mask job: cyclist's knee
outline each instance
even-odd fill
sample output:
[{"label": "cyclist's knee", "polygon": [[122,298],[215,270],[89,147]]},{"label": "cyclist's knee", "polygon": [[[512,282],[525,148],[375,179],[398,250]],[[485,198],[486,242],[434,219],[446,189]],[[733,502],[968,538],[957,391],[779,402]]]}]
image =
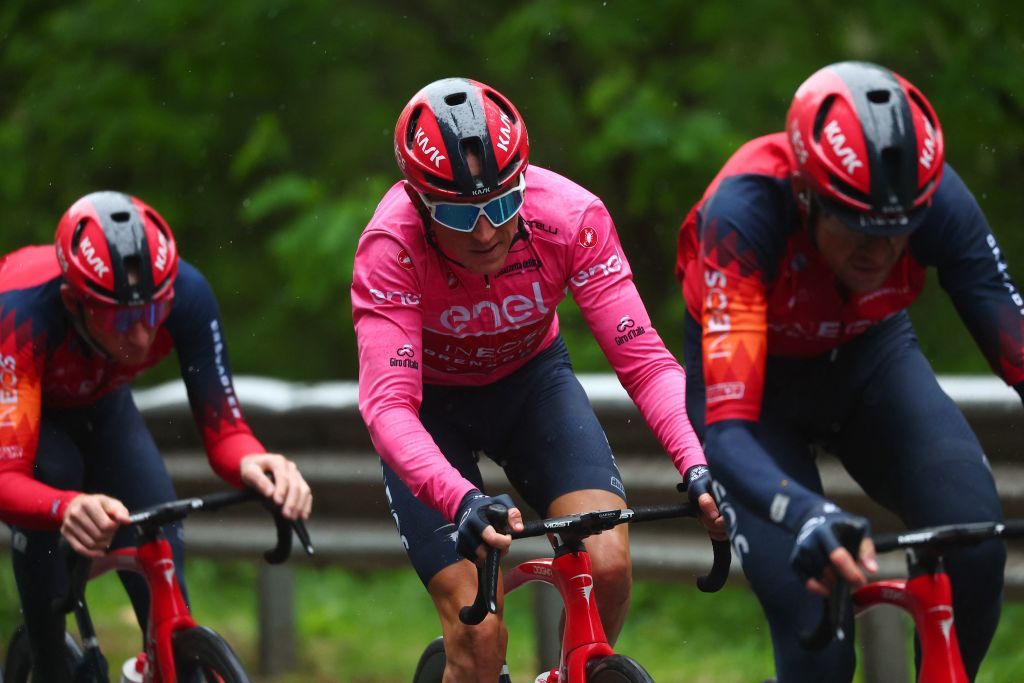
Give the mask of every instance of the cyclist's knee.
[{"label": "cyclist's knee", "polygon": [[504,623],[496,615],[489,615],[481,624],[474,626],[467,626],[460,624],[445,629],[445,645],[448,674],[458,681],[496,680],[504,662],[508,636]]},{"label": "cyclist's knee", "polygon": [[615,598],[620,601],[628,601],[632,582],[631,565],[628,549],[622,550],[615,549],[610,552],[603,552],[596,555],[592,554],[593,560],[592,572],[595,585],[600,595],[609,599]]}]

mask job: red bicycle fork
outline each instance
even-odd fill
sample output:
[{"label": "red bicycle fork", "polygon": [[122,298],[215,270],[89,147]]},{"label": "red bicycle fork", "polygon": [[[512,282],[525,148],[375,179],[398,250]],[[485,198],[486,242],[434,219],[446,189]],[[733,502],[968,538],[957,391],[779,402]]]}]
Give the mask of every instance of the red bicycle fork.
[{"label": "red bicycle fork", "polygon": [[144,683],[173,683],[177,681],[173,650],[173,634],[179,630],[197,626],[185,602],[176,576],[171,546],[165,538],[158,538],[138,546],[118,549],[93,561],[89,577],[95,577],[112,570],[131,571],[140,574],[145,578],[150,594],[150,606],[145,651],[147,662]]},{"label": "red bicycle fork", "polygon": [[589,661],[614,654],[605,634],[595,602],[592,568],[588,553],[584,551],[560,553],[554,558],[544,558],[525,561],[506,573],[504,579],[504,589],[507,594],[526,582],[539,581],[553,585],[561,596],[565,611],[565,623],[562,646],[562,660],[559,664],[559,678],[547,683],[585,683],[586,667]]},{"label": "red bicycle fork", "polygon": [[936,573],[925,573],[906,580],[887,580],[875,582],[856,590],[853,594],[854,614],[859,614],[879,604],[889,604],[901,608],[912,616],[921,643],[921,667],[918,679],[920,683],[969,683],[963,667],[955,629],[952,605],[952,590],[948,575],[941,571]]}]

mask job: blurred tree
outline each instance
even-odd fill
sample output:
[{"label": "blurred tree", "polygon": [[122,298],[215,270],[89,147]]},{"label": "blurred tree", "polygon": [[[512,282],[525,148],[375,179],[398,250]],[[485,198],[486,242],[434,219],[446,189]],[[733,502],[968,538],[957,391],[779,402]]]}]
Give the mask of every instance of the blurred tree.
[{"label": "blurred tree", "polygon": [[[355,355],[348,296],[354,246],[382,193],[399,177],[390,148],[394,121],[403,104],[422,85],[441,76],[465,75],[493,84],[518,103],[530,130],[534,161],[570,177],[602,196],[615,218],[642,293],[663,335],[678,353],[682,308],[672,270],[677,225],[731,152],[750,137],[780,130],[794,89],[817,67],[842,59],[866,59],[895,68],[927,92],[945,127],[948,158],[971,186],[993,225],[1020,281],[1024,281],[1024,236],[1010,228],[1024,210],[1024,195],[1016,189],[1024,166],[1024,10],[1006,0],[968,6],[951,0],[836,5],[825,0],[715,3],[530,0],[503,6],[436,0],[407,1],[245,0],[157,2],[8,0],[0,10],[0,189],[6,215],[0,251],[49,240],[60,214],[76,197],[102,187],[137,193],[158,208],[173,225],[185,256],[206,272],[221,299],[236,371],[310,380],[355,376]],[[928,355],[942,371],[984,371],[984,363],[943,295],[932,285],[912,311]],[[607,368],[571,304],[560,309],[579,369]],[[167,365],[157,379],[177,373]]]}]

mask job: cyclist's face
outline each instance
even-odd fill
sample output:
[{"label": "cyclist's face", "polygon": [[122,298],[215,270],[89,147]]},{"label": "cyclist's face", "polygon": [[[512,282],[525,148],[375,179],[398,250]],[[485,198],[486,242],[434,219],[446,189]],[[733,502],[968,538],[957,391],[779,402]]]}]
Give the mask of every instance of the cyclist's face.
[{"label": "cyclist's face", "polygon": [[906,247],[909,236],[889,237],[875,237],[851,230],[833,215],[822,213],[818,217],[815,236],[818,249],[839,281],[853,293],[872,291],[881,287]]},{"label": "cyclist's face", "polygon": [[[439,247],[449,257],[466,267],[470,272],[480,275],[491,275],[497,272],[504,264],[519,223],[519,216],[515,217],[496,228],[482,211],[472,232],[467,233],[453,230],[431,219],[431,228],[436,236]],[[467,151],[466,160],[471,174],[475,176],[481,172],[481,161],[477,155]]]},{"label": "cyclist's face", "polygon": [[94,341],[118,363],[128,365],[139,365],[146,361],[160,326],[149,327],[141,318],[122,332],[99,324],[99,315],[89,306],[81,306],[82,318],[86,331]]},{"label": "cyclist's face", "polygon": [[446,255],[464,266],[473,273],[480,275],[492,275],[502,268],[505,262],[518,225],[518,217],[514,218],[496,229],[482,212],[472,232],[464,233],[452,230],[432,220],[432,227],[439,246]]}]

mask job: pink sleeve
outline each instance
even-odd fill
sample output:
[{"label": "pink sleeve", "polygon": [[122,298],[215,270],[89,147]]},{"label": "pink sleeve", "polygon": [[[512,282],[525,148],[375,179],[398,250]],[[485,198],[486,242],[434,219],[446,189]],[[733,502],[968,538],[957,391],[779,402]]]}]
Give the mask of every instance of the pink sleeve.
[{"label": "pink sleeve", "polygon": [[706,463],[702,449],[687,416],[685,404],[685,373],[657,334],[633,282],[630,268],[621,249],[613,223],[603,204],[596,200],[585,211],[569,256],[570,288],[584,318],[622,384],[681,473],[693,465]]},{"label": "pink sleeve", "polygon": [[[418,499],[453,521],[463,496],[474,487],[447,461],[417,416],[422,397],[422,327],[421,290],[415,274],[416,265],[398,242],[385,234],[372,230],[364,233],[357,250],[351,295],[359,359],[359,407],[375,447],[386,464],[393,469]],[[387,296],[398,292],[404,296]]]}]

